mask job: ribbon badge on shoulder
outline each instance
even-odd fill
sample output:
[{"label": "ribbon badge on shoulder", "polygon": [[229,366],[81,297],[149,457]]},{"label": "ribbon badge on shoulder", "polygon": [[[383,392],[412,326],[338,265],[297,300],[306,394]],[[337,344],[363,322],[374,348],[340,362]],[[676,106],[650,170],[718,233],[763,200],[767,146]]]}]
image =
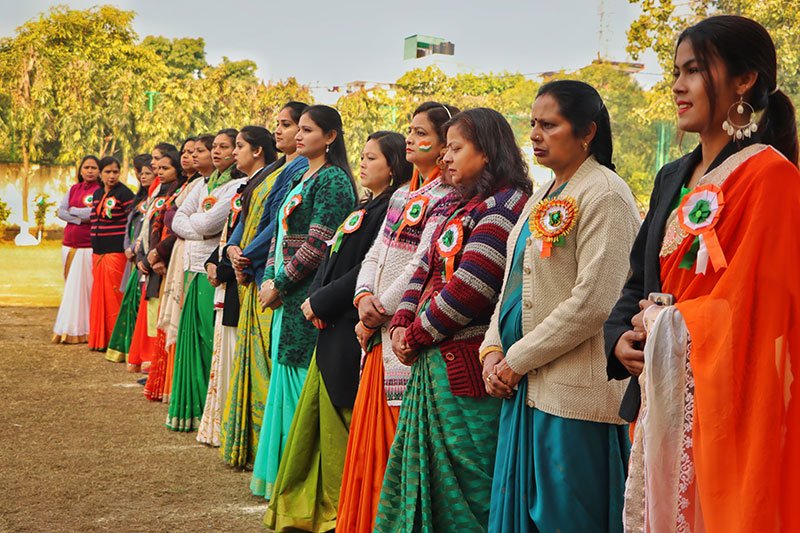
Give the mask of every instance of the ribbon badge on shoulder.
[{"label": "ribbon badge on shoulder", "polygon": [[105,217],[111,219],[112,217],[112,209],[116,206],[117,202],[116,198],[111,197],[106,199],[104,203],[104,213]]},{"label": "ribbon badge on shoulder", "polygon": [[140,213],[144,215],[147,212],[148,208],[148,203],[145,199],[145,201],[140,202],[137,208],[137,209]]},{"label": "ribbon badge on shoulder", "polygon": [[283,217],[282,224],[285,231],[288,231],[288,219],[291,214],[302,202],[302,194],[295,194],[289,201],[285,206],[283,212]]},{"label": "ribbon badge on shoulder", "polygon": [[236,193],[231,199],[230,205],[231,207],[229,214],[229,225],[232,226],[235,224],[242,209],[242,198],[241,193]]},{"label": "ribbon badge on shoulder", "polygon": [[172,207],[172,206],[177,198],[181,193],[183,190],[185,186],[185,184],[177,188],[177,190],[171,195],[167,201],[167,208]]},{"label": "ribbon badge on shoulder", "polygon": [[680,227],[689,234],[695,236],[693,243],[681,261],[680,267],[690,269],[692,264],[696,262],[695,273],[700,274],[706,274],[709,259],[715,271],[728,267],[727,261],[716,234],[715,227],[719,219],[724,203],[722,190],[715,184],[706,184],[698,187],[693,191],[685,196],[678,208],[677,216]]},{"label": "ribbon badge on shoulder", "polygon": [[430,200],[427,196],[423,196],[408,203],[405,207],[401,221],[396,230],[396,235],[400,235],[405,227],[415,226],[424,218],[426,210]]},{"label": "ribbon badge on shoulder", "polygon": [[217,201],[216,197],[211,196],[207,196],[201,203],[201,207],[204,212],[208,212],[209,211],[213,208]]},{"label": "ribbon badge on shoulder", "polygon": [[449,282],[454,273],[455,267],[455,258],[461,249],[463,245],[464,232],[461,220],[457,219],[448,223],[437,240],[437,248],[440,254],[444,257],[445,267],[445,281]]},{"label": "ribbon badge on shoulder", "polygon": [[167,204],[167,200],[163,197],[160,197],[155,200],[154,206],[153,206],[155,211],[160,211],[165,209]]},{"label": "ribbon badge on shoulder", "polygon": [[93,203],[93,194],[88,194],[90,195],[86,195],[82,200],[82,203],[87,207],[91,207]]},{"label": "ribbon badge on shoulder", "polygon": [[535,239],[537,248],[540,252],[540,257],[547,258],[551,255],[552,247],[561,245],[566,237],[574,228],[578,214],[577,201],[573,197],[544,199],[536,205],[529,220],[529,228]]}]

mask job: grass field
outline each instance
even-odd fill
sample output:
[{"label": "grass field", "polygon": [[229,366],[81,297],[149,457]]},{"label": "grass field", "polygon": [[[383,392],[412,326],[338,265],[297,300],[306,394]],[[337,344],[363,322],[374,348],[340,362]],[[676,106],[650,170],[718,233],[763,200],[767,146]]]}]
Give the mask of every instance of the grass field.
[{"label": "grass field", "polygon": [[18,247],[11,243],[0,243],[0,270],[3,274],[0,278],[0,306],[55,307],[59,305],[64,285],[60,241],[46,241],[37,246]]}]

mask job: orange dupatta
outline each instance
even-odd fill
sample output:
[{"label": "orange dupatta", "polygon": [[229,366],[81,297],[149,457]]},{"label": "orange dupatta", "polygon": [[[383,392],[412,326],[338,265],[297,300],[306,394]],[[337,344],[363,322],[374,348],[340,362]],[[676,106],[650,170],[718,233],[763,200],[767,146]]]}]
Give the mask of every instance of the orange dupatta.
[{"label": "orange dupatta", "polygon": [[800,171],[773,148],[756,145],[735,155],[706,177],[720,185],[726,202],[715,230],[728,265],[716,271],[709,265],[704,275],[678,266],[695,239],[690,236],[682,238],[673,215],[668,222],[662,256],[662,289],[674,295],[692,341],[690,364],[695,381],[692,444],[697,501],[690,503],[708,532],[800,531],[800,391],[794,377],[800,374],[800,242],[795,232],[800,225]]}]

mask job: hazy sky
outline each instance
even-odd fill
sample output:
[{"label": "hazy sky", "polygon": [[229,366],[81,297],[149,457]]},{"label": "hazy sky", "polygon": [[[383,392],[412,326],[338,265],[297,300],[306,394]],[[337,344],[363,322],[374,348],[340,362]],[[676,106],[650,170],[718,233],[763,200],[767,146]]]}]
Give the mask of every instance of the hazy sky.
[{"label": "hazy sky", "polygon": [[[301,83],[323,86],[341,85],[354,80],[392,82],[413,65],[403,61],[403,38],[415,34],[440,36],[455,43],[455,59],[463,70],[478,72],[507,71],[527,73],[579,68],[590,62],[600,50],[607,50],[610,59],[627,60],[625,49],[627,27],[640,10],[626,0],[541,0],[421,1],[389,2],[381,0],[295,0],[290,2],[229,0],[116,0],[107,3],[138,13],[133,25],[140,36],[201,37],[205,38],[208,62],[217,63],[223,55],[233,59],[253,59],[258,65],[261,78],[275,80],[295,75]],[[98,1],[1,0],[0,35],[11,36],[16,27],[59,2],[80,10],[96,5]],[[605,39],[602,45],[599,36],[601,3],[605,8]],[[644,57],[647,73],[658,73],[658,68],[653,56]],[[658,76],[645,74],[638,77],[643,84],[652,84]]]}]

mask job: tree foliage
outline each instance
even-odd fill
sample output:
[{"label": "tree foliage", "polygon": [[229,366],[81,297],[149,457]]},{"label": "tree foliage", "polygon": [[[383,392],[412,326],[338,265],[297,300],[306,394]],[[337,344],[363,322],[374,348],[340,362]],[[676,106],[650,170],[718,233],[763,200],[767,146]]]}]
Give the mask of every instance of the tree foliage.
[{"label": "tree foliage", "polygon": [[293,79],[266,85],[255,76],[257,65],[250,60],[234,61],[224,58],[218,66],[206,62],[205,45],[203,38],[168,38],[150,35],[141,41],[132,28],[134,13],[106,5],[78,11],[60,5],[20,26],[15,36],[0,39],[0,160],[22,161],[23,219],[28,220],[28,190],[32,162],[73,164],[85,154],[115,155],[123,161],[123,171],[134,154],[149,151],[155,143],[166,140],[176,143],[191,134],[213,132],[225,127],[272,123],[281,104],[289,99],[312,100],[309,90]]}]

